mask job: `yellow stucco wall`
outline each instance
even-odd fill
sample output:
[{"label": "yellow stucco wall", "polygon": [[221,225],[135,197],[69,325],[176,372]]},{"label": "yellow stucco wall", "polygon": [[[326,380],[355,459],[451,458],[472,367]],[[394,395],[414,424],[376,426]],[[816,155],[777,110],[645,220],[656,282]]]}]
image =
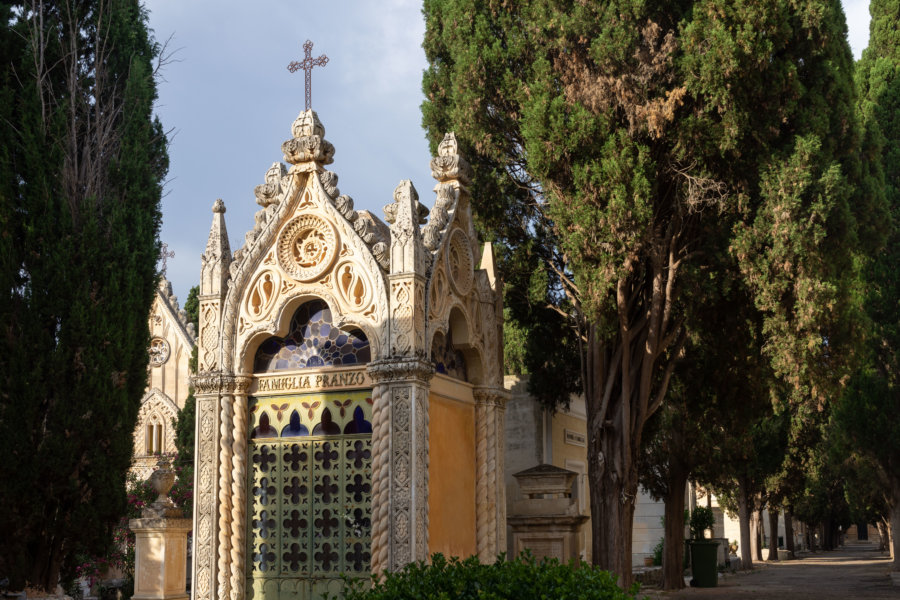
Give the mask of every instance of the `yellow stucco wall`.
[{"label": "yellow stucco wall", "polygon": [[471,387],[437,374],[432,381],[429,411],[429,554],[441,553],[447,556],[467,557],[476,553],[475,516],[475,438],[474,405],[472,401]]}]

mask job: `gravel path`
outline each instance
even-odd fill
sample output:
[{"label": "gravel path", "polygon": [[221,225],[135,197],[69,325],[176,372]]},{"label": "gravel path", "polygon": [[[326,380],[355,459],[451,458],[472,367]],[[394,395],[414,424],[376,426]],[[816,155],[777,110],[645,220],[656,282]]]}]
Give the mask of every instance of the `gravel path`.
[{"label": "gravel path", "polygon": [[717,588],[689,588],[676,592],[663,592],[647,589],[648,598],[655,600],[693,599],[716,600],[747,599],[823,600],[840,599],[900,599],[900,588],[892,585],[889,573],[889,560],[886,554],[879,553],[874,545],[847,545],[834,551],[803,555],[796,560],[754,565],[754,571],[721,577]]}]

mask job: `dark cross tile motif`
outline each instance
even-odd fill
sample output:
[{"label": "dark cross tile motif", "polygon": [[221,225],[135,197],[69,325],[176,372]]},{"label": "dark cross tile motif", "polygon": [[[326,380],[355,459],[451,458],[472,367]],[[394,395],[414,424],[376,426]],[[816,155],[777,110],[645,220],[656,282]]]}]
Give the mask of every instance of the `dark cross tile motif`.
[{"label": "dark cross tile motif", "polygon": [[314,458],[321,463],[321,467],[326,470],[331,470],[333,461],[337,461],[339,456],[337,451],[333,449],[333,444],[329,442],[325,442],[322,446],[320,450],[315,453]]},{"label": "dark cross tile motif", "polygon": [[283,491],[285,498],[290,498],[290,504],[299,504],[303,498],[307,493],[308,489],[306,485],[302,483],[298,477],[292,477],[289,483],[284,486]]},{"label": "dark cross tile motif", "polygon": [[258,497],[261,505],[268,505],[270,501],[276,493],[276,489],[274,485],[270,485],[270,481],[266,476],[260,479],[259,485],[254,485],[252,491],[253,494]]},{"label": "dark cross tile motif", "polygon": [[270,537],[274,532],[276,525],[275,519],[271,517],[268,511],[264,510],[260,512],[259,519],[254,519],[252,522],[252,528],[259,531],[259,537],[264,538]]},{"label": "dark cross tile motif", "polygon": [[334,569],[339,558],[338,553],[333,549],[333,545],[329,543],[324,543],[321,547],[320,551],[315,553],[314,556],[315,560],[321,565],[321,569],[325,571],[330,571]]},{"label": "dark cross tile motif", "polygon": [[259,571],[264,572],[270,569],[274,564],[276,557],[275,553],[273,552],[268,544],[264,543],[259,546],[259,550],[253,556],[253,561]]},{"label": "dark cross tile motif", "polygon": [[332,511],[328,509],[324,509],[320,518],[315,519],[314,525],[318,529],[317,533],[326,538],[330,537],[335,534],[339,524],[338,519],[334,516]]},{"label": "dark cross tile motif", "polygon": [[371,521],[362,508],[355,508],[352,513],[348,513],[345,519],[346,524],[349,534],[351,534],[355,537],[363,537],[364,535],[368,535],[371,528]]},{"label": "dark cross tile motif", "polygon": [[292,538],[299,538],[303,532],[307,527],[307,520],[301,517],[299,510],[292,510],[289,517],[283,521],[283,526]]},{"label": "dark cross tile motif", "polygon": [[369,567],[369,563],[371,556],[370,552],[366,551],[362,543],[357,542],[353,545],[352,549],[347,552],[345,558],[348,564],[356,572],[368,571]]},{"label": "dark cross tile motif", "polygon": [[353,501],[361,503],[367,493],[368,494],[371,490],[371,486],[361,474],[356,474],[351,482],[348,483],[346,487],[346,491],[348,495],[352,495]]},{"label": "dark cross tile motif", "polygon": [[353,447],[347,450],[346,455],[348,460],[352,461],[354,468],[359,469],[363,468],[365,464],[371,457],[371,451],[366,448],[366,444],[361,440],[358,440],[353,443]]},{"label": "dark cross tile motif", "polygon": [[334,481],[332,477],[328,475],[324,475],[322,478],[321,483],[315,485],[314,490],[324,504],[330,504],[335,499],[334,497],[338,492],[338,485]]},{"label": "dark cross tile motif", "polygon": [[265,445],[260,447],[260,451],[258,453],[254,453],[252,459],[254,463],[259,465],[259,469],[261,472],[265,472],[269,470],[269,465],[274,466],[277,460],[276,456],[272,451],[270,446]]},{"label": "dark cross tile motif", "polygon": [[308,457],[307,452],[300,450],[300,446],[297,444],[291,444],[288,450],[285,451],[283,457],[285,468],[289,468],[295,472],[299,471],[306,462]]},{"label": "dark cross tile motif", "polygon": [[299,571],[302,564],[306,562],[307,558],[307,553],[300,550],[300,545],[296,543],[292,543],[288,552],[283,553],[282,559],[284,564],[292,571]]}]

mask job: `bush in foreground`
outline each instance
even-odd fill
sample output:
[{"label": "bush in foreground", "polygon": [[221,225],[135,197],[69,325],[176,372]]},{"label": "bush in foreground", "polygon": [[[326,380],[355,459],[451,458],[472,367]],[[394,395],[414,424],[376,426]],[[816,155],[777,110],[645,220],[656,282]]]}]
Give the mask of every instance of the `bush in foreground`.
[{"label": "bush in foreground", "polygon": [[475,556],[462,560],[455,558],[448,559],[436,553],[429,564],[422,562],[411,564],[399,572],[387,573],[381,581],[374,580],[370,588],[365,580],[348,580],[345,595],[346,600],[467,600],[471,599],[488,600],[513,599],[517,600],[544,599],[614,600],[635,599],[638,588],[637,584],[627,591],[617,587],[615,575],[583,563],[560,564],[557,560],[537,560],[528,554],[523,554],[513,560],[508,561],[501,559],[492,564],[481,564]]}]

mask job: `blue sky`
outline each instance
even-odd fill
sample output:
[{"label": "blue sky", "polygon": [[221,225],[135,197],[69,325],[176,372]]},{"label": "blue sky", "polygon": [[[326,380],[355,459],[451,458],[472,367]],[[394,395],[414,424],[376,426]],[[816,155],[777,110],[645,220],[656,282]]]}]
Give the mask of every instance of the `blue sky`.
[{"label": "blue sky", "polygon": [[[394,188],[403,178],[412,180],[424,204],[433,205],[428,146],[421,125],[421,74],[427,64],[421,46],[424,30],[420,0],[380,0],[376,2],[334,2],[199,0],[146,0],[151,25],[159,42],[168,41],[175,58],[163,69],[157,112],[170,135],[170,168],[164,196],[161,238],[176,255],[167,261],[167,274],[182,305],[191,286],[199,282],[200,256],[205,247],[215,199],[222,198],[227,206],[226,221],[233,251],[239,248],[258,208],[253,192],[273,162],[282,160],[281,143],[290,138],[290,124],[304,107],[304,72],[288,73],[287,64],[303,57],[302,43],[307,39],[314,41],[313,56],[328,54],[329,64],[312,72],[312,104],[326,128],[326,138],[336,146],[335,162],[328,168],[338,174],[340,191],[351,196],[358,209],[367,209],[382,218],[381,207],[391,202]],[[857,59],[868,40],[868,0],[844,0],[851,46]]]}]

